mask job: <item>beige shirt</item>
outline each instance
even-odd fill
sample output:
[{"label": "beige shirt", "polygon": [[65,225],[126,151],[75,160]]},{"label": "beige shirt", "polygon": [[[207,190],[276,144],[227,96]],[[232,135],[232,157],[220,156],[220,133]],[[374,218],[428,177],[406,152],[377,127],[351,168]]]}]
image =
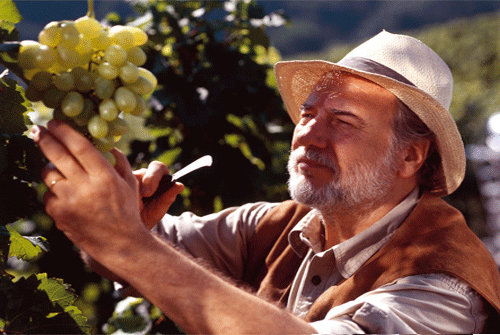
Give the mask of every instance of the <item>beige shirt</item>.
[{"label": "beige shirt", "polygon": [[[319,333],[473,333],[481,332],[487,316],[483,299],[466,284],[455,278],[444,274],[429,274],[402,278],[363,295],[348,303],[332,308],[323,320],[311,323]],[[343,278],[350,277],[375,253],[387,242],[415,205],[418,192],[414,192],[378,222],[358,235],[327,250],[322,250],[319,225],[315,227],[313,217],[317,214],[314,210],[304,217],[288,236],[291,246],[304,260],[293,282],[287,308],[295,315],[303,317],[320,294]],[[246,246],[261,218],[277,204],[261,202],[228,209],[216,214],[200,217],[188,212],[178,217],[166,215],[153,231],[163,238],[183,248],[195,257],[200,258],[214,267],[237,279],[241,278],[247,257]]]}]

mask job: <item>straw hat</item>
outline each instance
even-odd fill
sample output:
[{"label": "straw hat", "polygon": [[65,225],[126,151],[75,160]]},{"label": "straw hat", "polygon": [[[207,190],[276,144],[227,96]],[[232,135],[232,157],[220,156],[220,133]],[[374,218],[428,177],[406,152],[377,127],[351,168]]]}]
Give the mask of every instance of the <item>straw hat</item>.
[{"label": "straw hat", "polygon": [[440,196],[449,194],[456,190],[464,178],[466,161],[463,142],[453,119],[448,111],[452,94],[453,79],[449,68],[437,54],[419,40],[408,36],[393,34],[383,31],[353,50],[337,63],[318,60],[278,62],[275,66],[275,71],[278,87],[288,112],[293,122],[297,124],[300,114],[300,107],[305,101],[315,85],[324,74],[337,70],[349,72],[373,81],[391,92],[410,108],[428,127],[436,135],[438,151],[441,157],[441,171],[435,171],[444,179],[441,185],[432,192]]}]

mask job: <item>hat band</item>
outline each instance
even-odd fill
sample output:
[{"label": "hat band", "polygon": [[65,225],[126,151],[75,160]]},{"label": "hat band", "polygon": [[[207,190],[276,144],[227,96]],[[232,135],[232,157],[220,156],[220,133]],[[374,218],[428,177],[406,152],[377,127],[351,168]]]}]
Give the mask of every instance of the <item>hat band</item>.
[{"label": "hat band", "polygon": [[360,57],[348,57],[340,60],[337,64],[358,70],[381,75],[385,76],[403,83],[409,85],[416,87],[414,84],[399,73],[388,67],[375,61],[366,58]]}]

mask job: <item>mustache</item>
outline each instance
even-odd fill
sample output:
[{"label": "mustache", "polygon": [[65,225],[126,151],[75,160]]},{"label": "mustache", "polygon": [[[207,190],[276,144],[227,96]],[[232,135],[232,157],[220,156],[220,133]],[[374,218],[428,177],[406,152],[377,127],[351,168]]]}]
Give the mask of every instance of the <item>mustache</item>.
[{"label": "mustache", "polygon": [[338,171],[338,167],[334,162],[328,155],[324,153],[319,150],[312,148],[307,149],[304,147],[300,147],[290,152],[290,160],[294,162],[295,166],[298,162],[298,161],[302,159],[306,159],[311,160],[333,170],[336,174]]}]

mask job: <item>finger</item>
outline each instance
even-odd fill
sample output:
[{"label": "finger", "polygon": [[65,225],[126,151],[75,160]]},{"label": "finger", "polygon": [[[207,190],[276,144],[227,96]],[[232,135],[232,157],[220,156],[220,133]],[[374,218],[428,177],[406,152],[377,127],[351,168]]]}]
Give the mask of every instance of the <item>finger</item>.
[{"label": "finger", "polygon": [[48,130],[60,141],[62,145],[66,147],[69,152],[83,168],[83,169],[89,173],[102,173],[103,169],[109,169],[109,163],[101,153],[94,147],[90,141],[77,131],[65,123],[58,120],[51,120],[47,125]]},{"label": "finger", "polygon": [[75,175],[79,175],[80,173],[84,172],[82,167],[74,158],[65,146],[45,128],[40,126],[32,126],[31,137],[41,150],[46,157],[64,177]]},{"label": "finger", "polygon": [[147,170],[142,180],[141,189],[141,195],[144,197],[151,197],[158,188],[160,181],[164,175],[166,175],[170,172],[165,164],[158,161],[152,161],[149,165]]},{"label": "finger", "polygon": [[148,203],[144,209],[141,214],[143,221],[147,229],[152,229],[161,219],[165,215],[172,204],[175,201],[178,194],[181,193],[184,188],[183,183],[175,182],[173,187],[166,192],[160,196],[154,198]]},{"label": "finger", "polygon": [[147,170],[146,168],[143,168],[133,171],[133,173],[137,180],[141,183],[142,183],[142,180]]},{"label": "finger", "polygon": [[41,173],[41,177],[42,181],[46,184],[50,191],[51,189],[52,191],[52,187],[58,182],[66,178],[61,174],[61,172],[52,164],[54,163],[49,163],[42,169]]},{"label": "finger", "polygon": [[138,185],[138,182],[136,177],[133,173],[129,162],[126,156],[119,150],[115,148],[110,151],[113,155],[114,155],[116,160],[115,169],[122,178],[124,178],[128,185]]}]

